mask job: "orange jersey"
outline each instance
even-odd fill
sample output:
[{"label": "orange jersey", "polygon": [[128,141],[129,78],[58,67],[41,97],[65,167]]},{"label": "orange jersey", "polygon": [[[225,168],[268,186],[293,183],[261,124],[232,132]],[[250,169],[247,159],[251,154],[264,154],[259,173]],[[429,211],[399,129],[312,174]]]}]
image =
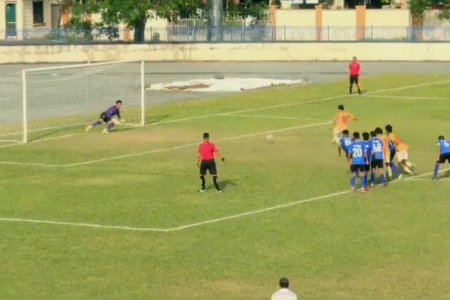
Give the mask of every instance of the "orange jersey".
[{"label": "orange jersey", "polygon": [[393,133],[389,133],[388,136],[390,141],[391,141],[398,152],[405,151],[407,151],[409,148],[409,146],[403,142]]},{"label": "orange jersey", "polygon": [[340,131],[342,131],[348,129],[348,124],[350,120],[355,120],[354,116],[350,113],[342,111],[339,111],[336,116],[333,122],[334,128]]},{"label": "orange jersey", "polygon": [[382,141],[383,147],[383,153],[385,157],[389,156],[390,155],[389,144],[389,138],[384,135],[378,135],[377,137]]}]

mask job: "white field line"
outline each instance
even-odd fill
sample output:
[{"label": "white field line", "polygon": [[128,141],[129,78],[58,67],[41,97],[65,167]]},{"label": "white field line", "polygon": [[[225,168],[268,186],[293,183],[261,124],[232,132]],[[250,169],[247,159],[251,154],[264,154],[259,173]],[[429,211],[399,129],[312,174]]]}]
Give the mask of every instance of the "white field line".
[{"label": "white field line", "polygon": [[[343,95],[330,97],[308,101],[286,103],[270,106],[228,112],[183,118],[174,120],[153,123],[146,126],[153,126],[186,121],[203,118],[207,118],[217,116],[223,116],[261,110],[266,110],[278,108],[306,104],[315,103],[333,100],[343,98],[350,96],[348,93]],[[77,164],[61,165],[67,167],[95,163],[103,161],[112,160],[131,157],[159,152],[179,149],[188,147],[194,144],[190,144],[177,147],[137,153],[115,157],[113,157],[103,160],[88,161],[86,162]],[[368,92],[362,95],[375,94],[390,91],[395,91],[409,89],[426,86],[437,85],[450,82],[450,80],[446,80],[440,81],[426,83],[415,85],[410,85],[397,88],[379,90],[372,92]],[[84,134],[80,133],[78,134],[68,135],[46,139],[36,140],[37,141],[47,141],[51,139],[55,139]],[[6,163],[19,165],[24,163],[4,162],[0,162],[1,165]],[[22,143],[22,144],[6,145],[2,147],[9,147],[21,145],[27,145]],[[270,131],[265,133],[271,133]]]},{"label": "white field line", "polygon": [[[58,165],[48,164],[28,163],[22,162],[0,161],[0,164],[9,165],[39,166],[44,167],[73,167],[103,162],[120,159],[150,154],[162,152],[172,151],[176,150],[190,147],[198,145],[198,142],[172,147],[153,150],[135,153],[128,154],[119,156],[115,156],[101,159],[70,164],[64,164]],[[274,130],[265,131],[235,136],[218,139],[217,141],[235,140],[236,139],[247,138],[266,134],[283,132],[288,131],[319,126],[330,125],[330,122],[323,122],[319,123],[309,124],[292,127],[290,127]]]},{"label": "white field line", "polygon": [[25,145],[33,143],[37,143],[46,141],[59,139],[66,138],[83,134],[85,133],[77,133],[75,134],[69,134],[61,136],[53,137],[48,138],[40,139],[33,140],[27,143],[23,143],[15,144],[4,145],[0,146],[0,148],[4,148],[16,146]]},{"label": "white field line", "polygon": [[[309,100],[311,101],[293,102],[287,103],[270,106],[248,109],[228,112],[197,116],[178,119],[167,121],[151,123],[145,126],[153,126],[172,123],[187,121],[196,119],[212,117],[217,116],[224,116],[228,115],[248,112],[262,110],[266,110],[278,108],[312,103],[321,102],[338,99],[350,96],[351,95],[345,94],[344,95],[329,97],[321,99]],[[446,80],[444,81],[440,81],[427,83],[416,85],[403,86],[398,88],[378,90],[373,92],[368,92],[362,95],[364,96],[389,91],[394,91],[408,89],[425,86],[433,85],[437,85],[450,82],[450,80]],[[76,134],[66,135],[57,137],[44,139],[40,139],[39,141],[46,141],[56,139],[64,138],[84,134],[82,133],[78,133]],[[20,145],[24,145],[22,142],[21,144],[7,145],[1,147],[8,147]]]},{"label": "white field line", "polygon": [[[225,117],[234,117],[253,118],[272,119],[277,119],[294,120],[313,121],[327,121],[323,119],[319,119],[301,118],[295,117],[281,116],[261,115],[249,115],[235,114],[231,114],[229,115],[222,115]],[[331,125],[331,119],[329,122],[330,122]]]},{"label": "white field line", "polygon": [[[72,167],[108,161],[137,156],[155,153],[171,151],[199,145],[197,141],[196,143],[192,143],[174,147],[160,149],[148,151],[117,156],[96,160],[89,161],[78,163],[62,165],[64,167]],[[320,126],[329,125],[331,122],[320,122],[322,123],[317,123],[298,126],[266,131],[247,134],[219,139],[218,138],[217,142],[229,140],[233,140],[252,137],[266,134],[283,132],[288,131],[300,129]]]},{"label": "white field line", "polygon": [[[166,228],[148,228],[113,225],[106,225],[87,223],[82,223],[59,221],[12,218],[0,217],[0,222],[8,222],[27,223],[38,224],[61,225],[92,228],[107,229],[111,229],[131,231],[163,232],[173,232],[201,226],[207,225],[254,215],[262,213],[285,208],[295,206],[301,204],[332,198],[342,195],[352,193],[348,190],[332,193],[325,195],[302,200],[279,205],[274,206],[252,211],[204,221],[176,227]],[[423,174],[417,175],[407,178],[404,180],[396,180],[391,182],[390,184],[403,181],[413,180],[423,176],[427,176],[433,174],[433,172],[429,172]],[[439,172],[444,172],[450,170],[450,169],[444,169]]]},{"label": "white field line", "polygon": [[378,95],[362,95],[363,97],[372,98],[379,98],[396,99],[415,100],[449,100],[450,98],[438,97],[424,97],[406,96],[396,96]]},{"label": "white field line", "polygon": [[[435,181],[430,178],[410,178],[412,179],[408,179],[411,181]],[[450,181],[450,178],[446,177],[442,178],[438,178],[437,181]]]}]

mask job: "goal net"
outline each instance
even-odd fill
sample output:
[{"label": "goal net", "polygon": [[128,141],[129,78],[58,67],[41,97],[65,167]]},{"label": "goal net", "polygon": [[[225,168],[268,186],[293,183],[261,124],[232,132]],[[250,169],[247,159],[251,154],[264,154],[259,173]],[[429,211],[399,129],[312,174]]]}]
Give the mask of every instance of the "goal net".
[{"label": "goal net", "polygon": [[84,126],[98,120],[101,112],[114,105],[117,100],[122,100],[121,117],[125,120],[124,125],[139,126],[145,125],[145,99],[144,62],[138,61],[117,61],[111,62],[39,68],[23,70],[21,78],[9,78],[0,82],[4,87],[0,89],[3,93],[0,99],[0,115],[1,119],[0,140],[11,142],[26,142],[44,136],[82,129],[72,127]]}]

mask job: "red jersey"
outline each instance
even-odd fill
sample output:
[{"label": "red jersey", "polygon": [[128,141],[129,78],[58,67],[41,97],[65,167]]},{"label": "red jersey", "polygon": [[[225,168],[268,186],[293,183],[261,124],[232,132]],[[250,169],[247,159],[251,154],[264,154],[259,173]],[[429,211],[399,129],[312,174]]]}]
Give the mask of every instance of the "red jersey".
[{"label": "red jersey", "polygon": [[218,150],[215,145],[209,142],[205,141],[206,142],[201,143],[198,148],[198,153],[200,156],[202,161],[203,160],[213,160],[214,158],[214,154],[219,151]]},{"label": "red jersey", "polygon": [[354,76],[355,75],[359,75],[360,69],[360,64],[357,62],[351,62],[349,65],[349,69],[350,75]]}]

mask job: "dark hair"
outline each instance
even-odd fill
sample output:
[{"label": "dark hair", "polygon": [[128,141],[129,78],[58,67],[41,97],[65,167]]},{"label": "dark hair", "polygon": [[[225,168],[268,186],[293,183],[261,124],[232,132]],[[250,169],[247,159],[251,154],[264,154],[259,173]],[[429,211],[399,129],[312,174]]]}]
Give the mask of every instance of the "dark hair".
[{"label": "dark hair", "polygon": [[375,131],[371,131],[370,133],[371,137],[376,137],[376,132]]},{"label": "dark hair", "polygon": [[386,125],[385,128],[387,132],[392,132],[393,128],[391,125]]},{"label": "dark hair", "polygon": [[342,134],[343,132],[343,135],[349,135],[349,131],[347,130],[343,130]]},{"label": "dark hair", "polygon": [[383,134],[383,130],[379,127],[378,126],[375,130],[376,134]]},{"label": "dark hair", "polygon": [[288,279],[283,277],[283,278],[280,279],[279,284],[281,288],[288,288],[289,286],[289,281]]},{"label": "dark hair", "polygon": [[438,140],[445,140],[445,137],[441,135],[438,137]]},{"label": "dark hair", "polygon": [[368,141],[370,138],[370,136],[368,132],[364,132],[362,133],[363,139],[364,141]]},{"label": "dark hair", "polygon": [[117,99],[116,104],[122,104],[122,101],[120,100],[118,100]]},{"label": "dark hair", "polygon": [[344,110],[344,106],[343,105],[339,105],[338,108],[338,110]]},{"label": "dark hair", "polygon": [[359,132],[355,132],[354,131],[353,136],[355,139],[359,139],[360,137],[360,133]]},{"label": "dark hair", "polygon": [[209,137],[209,133],[204,133],[203,135],[203,139],[208,139]]}]

